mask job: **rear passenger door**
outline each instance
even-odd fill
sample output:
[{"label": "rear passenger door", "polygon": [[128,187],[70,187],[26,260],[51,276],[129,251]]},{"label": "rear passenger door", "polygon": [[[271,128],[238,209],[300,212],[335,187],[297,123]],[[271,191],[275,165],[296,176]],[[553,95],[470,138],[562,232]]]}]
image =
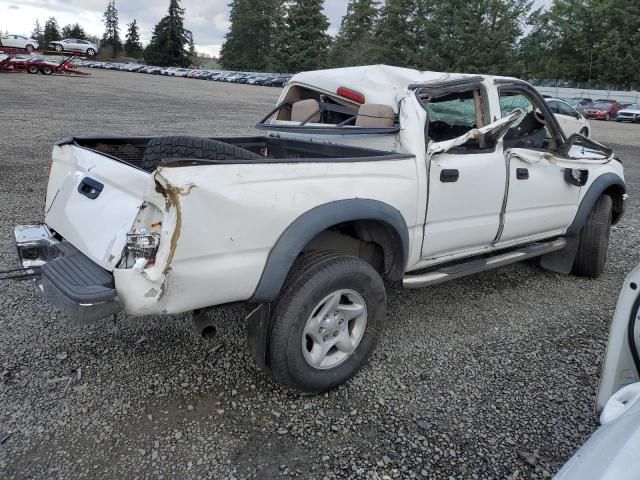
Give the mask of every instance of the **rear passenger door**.
[{"label": "rear passenger door", "polygon": [[[428,167],[428,196],[422,250],[422,259],[427,260],[462,254],[488,248],[496,237],[500,223],[500,214],[505,192],[506,180],[505,161],[494,140],[483,135],[440,153],[431,154]],[[415,90],[428,114],[427,127],[429,146],[461,137],[475,128],[483,127],[491,122],[485,87],[479,81],[453,82],[435,88],[431,86]]]}]

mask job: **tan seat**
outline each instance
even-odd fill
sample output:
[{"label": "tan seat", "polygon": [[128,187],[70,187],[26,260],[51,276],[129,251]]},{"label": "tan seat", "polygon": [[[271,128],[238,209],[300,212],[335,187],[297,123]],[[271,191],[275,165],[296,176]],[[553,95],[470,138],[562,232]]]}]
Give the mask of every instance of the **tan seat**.
[{"label": "tan seat", "polygon": [[[306,99],[308,100],[303,100],[293,103],[291,113],[291,121],[302,122],[308,119],[315,112],[319,111],[319,102],[314,99]],[[316,123],[320,121],[321,117],[319,113],[317,113],[308,121]]]},{"label": "tan seat", "polygon": [[362,104],[359,109],[355,124],[357,127],[380,128],[389,128],[394,126],[395,122],[395,114],[393,109],[387,105],[377,104]]}]

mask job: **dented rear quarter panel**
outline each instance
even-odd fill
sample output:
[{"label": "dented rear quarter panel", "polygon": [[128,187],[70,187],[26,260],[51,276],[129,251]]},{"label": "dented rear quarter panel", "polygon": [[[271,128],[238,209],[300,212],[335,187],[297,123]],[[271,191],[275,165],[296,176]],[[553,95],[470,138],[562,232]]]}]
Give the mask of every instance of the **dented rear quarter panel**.
[{"label": "dented rear quarter panel", "polygon": [[154,177],[166,192],[161,245],[155,266],[140,273],[131,269],[114,271],[117,289],[126,310],[131,314],[176,313],[202,307],[249,299],[255,291],[270,251],[286,228],[297,218],[312,208],[338,200],[355,198],[374,199],[391,205],[402,214],[411,232],[422,228],[418,226],[418,191],[416,158],[396,160],[336,163],[292,163],[237,165],[203,165],[183,167],[160,167]]}]

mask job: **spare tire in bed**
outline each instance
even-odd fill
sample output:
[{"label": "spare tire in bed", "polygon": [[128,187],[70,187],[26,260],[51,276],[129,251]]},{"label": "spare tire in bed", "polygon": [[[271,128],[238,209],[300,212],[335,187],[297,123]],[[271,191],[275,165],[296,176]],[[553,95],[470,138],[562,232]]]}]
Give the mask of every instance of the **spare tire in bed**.
[{"label": "spare tire in bed", "polygon": [[216,160],[248,160],[265,158],[246,149],[223,142],[200,137],[186,136],[169,136],[155,138],[149,141],[144,151],[140,167],[149,171],[155,170],[163,160],[172,158],[187,159]]}]

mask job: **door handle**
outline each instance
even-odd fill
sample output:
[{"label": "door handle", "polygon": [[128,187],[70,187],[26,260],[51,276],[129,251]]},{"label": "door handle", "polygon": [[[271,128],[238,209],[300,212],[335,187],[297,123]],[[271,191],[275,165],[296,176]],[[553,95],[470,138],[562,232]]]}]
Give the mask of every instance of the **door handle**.
[{"label": "door handle", "polygon": [[100,194],[104,187],[103,184],[89,177],[85,177],[80,183],[78,187],[78,192],[92,200],[97,198]]},{"label": "door handle", "polygon": [[516,171],[516,178],[519,180],[524,180],[529,179],[529,172],[527,168],[517,168]]},{"label": "door handle", "polygon": [[456,169],[443,169],[441,172],[440,177],[440,181],[444,183],[450,183],[457,182],[459,178],[459,171]]}]

